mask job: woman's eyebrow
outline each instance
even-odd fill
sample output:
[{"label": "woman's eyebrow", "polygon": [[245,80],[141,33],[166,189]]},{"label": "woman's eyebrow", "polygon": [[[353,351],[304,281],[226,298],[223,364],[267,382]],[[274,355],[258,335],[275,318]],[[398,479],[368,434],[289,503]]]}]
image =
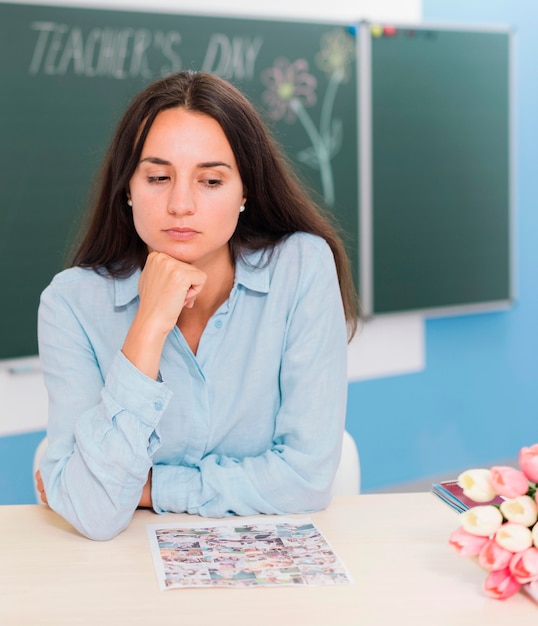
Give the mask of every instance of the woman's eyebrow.
[{"label": "woman's eyebrow", "polygon": [[204,162],[197,164],[198,169],[199,168],[209,168],[222,166],[228,168],[228,169],[232,169],[231,165],[225,162],[219,161],[211,161],[209,162]]},{"label": "woman's eyebrow", "polygon": [[146,157],[142,159],[141,159],[139,163],[149,162],[150,163],[158,165],[163,165],[170,166],[173,164],[172,163],[166,160],[156,157]]},{"label": "woman's eyebrow", "polygon": [[[222,166],[232,170],[232,165],[222,161],[210,161],[208,162],[204,162],[198,163],[196,167],[202,169]],[[147,162],[158,165],[170,166],[173,164],[169,161],[158,157],[146,157],[142,159],[141,158],[140,163]]]}]

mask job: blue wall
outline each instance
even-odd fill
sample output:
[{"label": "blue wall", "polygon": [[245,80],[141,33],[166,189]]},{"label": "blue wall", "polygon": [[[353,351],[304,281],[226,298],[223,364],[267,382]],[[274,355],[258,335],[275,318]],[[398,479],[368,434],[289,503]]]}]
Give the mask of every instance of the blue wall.
[{"label": "blue wall", "polygon": [[423,0],[423,17],[425,22],[485,25],[511,25],[516,30],[516,180],[518,299],[516,306],[508,312],[430,320],[426,321],[426,368],[424,372],[406,376],[355,383],[350,388],[348,427],[360,447],[363,491],[374,490],[385,486],[458,471],[471,466],[487,465],[516,457],[520,447],[538,442],[538,425],[536,417],[538,402],[538,212],[536,192],[538,161],[536,150],[538,143],[538,3],[534,0]]},{"label": "blue wall", "polygon": [[32,470],[34,451],[45,434],[44,430],[25,434],[0,437],[0,504],[26,504],[35,503],[33,474]]}]

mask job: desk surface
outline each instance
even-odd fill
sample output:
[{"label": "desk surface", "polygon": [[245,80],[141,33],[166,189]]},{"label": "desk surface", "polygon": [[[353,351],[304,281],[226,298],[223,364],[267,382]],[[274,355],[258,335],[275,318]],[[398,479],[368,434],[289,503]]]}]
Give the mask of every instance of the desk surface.
[{"label": "desk surface", "polygon": [[82,537],[46,506],[0,506],[0,623],[7,626],[36,624],[109,626],[126,624],[165,625],[294,625],[323,626],[404,624],[453,625],[472,624],[503,625],[514,623],[536,623],[538,606],[522,593],[503,602],[484,597],[481,588],[486,573],[470,559],[461,558],[450,549],[447,542],[449,534],[458,525],[457,514],[430,493],[352,495],[335,498],[328,509],[310,516],[344,562],[354,580],[352,585],[311,587],[307,588],[189,589],[159,590],[145,527],[158,522],[197,521],[196,517],[170,514],[158,517],[150,511],[137,511],[129,529],[109,542],[94,542]]}]

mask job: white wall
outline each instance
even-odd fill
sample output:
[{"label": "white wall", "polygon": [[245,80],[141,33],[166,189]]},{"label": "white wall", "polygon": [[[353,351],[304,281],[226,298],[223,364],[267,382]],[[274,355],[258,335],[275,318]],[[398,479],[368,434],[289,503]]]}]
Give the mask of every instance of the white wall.
[{"label": "white wall", "polygon": [[[98,8],[224,15],[346,22],[362,19],[401,22],[416,22],[421,20],[422,0],[335,0],[325,3],[312,2],[312,0],[272,0],[268,3],[256,4],[249,0],[155,0],[151,2],[144,0],[56,0],[48,2],[41,0],[30,0],[18,3],[73,6]],[[424,321],[420,316],[407,314],[382,317],[366,322],[350,346],[348,364],[349,381],[355,381],[420,371],[424,368]],[[0,361],[0,396],[2,400],[3,411],[0,417],[0,435],[21,433],[45,428],[47,409],[46,394],[39,370],[38,357],[13,361]]]},{"label": "white wall", "polygon": [[422,13],[422,0],[348,0],[334,0],[325,3],[308,0],[272,0],[266,3],[254,3],[250,0],[151,0],[77,0],[24,0],[11,3],[20,4],[36,4],[98,8],[172,12],[181,13],[267,17],[337,21],[368,19],[383,21],[419,21]]},{"label": "white wall", "polygon": [[47,395],[40,371],[37,357],[15,360],[3,361],[0,370],[0,394],[2,411],[0,415],[0,436],[16,434],[40,430],[45,430],[47,421]]}]

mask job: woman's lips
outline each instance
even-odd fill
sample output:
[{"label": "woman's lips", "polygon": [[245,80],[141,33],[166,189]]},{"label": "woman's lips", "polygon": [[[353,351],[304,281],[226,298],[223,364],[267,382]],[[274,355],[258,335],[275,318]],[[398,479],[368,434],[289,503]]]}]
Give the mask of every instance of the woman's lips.
[{"label": "woman's lips", "polygon": [[200,233],[192,229],[186,228],[173,228],[171,229],[166,229],[164,232],[171,238],[177,241],[187,241],[193,238]]}]

